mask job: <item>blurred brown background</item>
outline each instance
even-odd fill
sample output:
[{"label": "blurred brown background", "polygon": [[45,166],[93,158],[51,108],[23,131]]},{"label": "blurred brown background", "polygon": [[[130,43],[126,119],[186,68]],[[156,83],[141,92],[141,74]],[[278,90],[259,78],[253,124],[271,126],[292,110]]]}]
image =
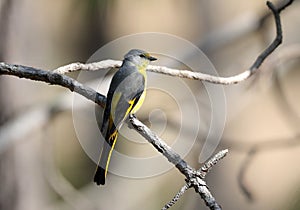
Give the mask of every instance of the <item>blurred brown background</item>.
[{"label": "blurred brown background", "polygon": [[[78,61],[84,62],[101,46],[119,37],[140,32],[163,32],[173,34],[188,40],[201,48],[212,61],[220,75],[229,76],[242,72],[250,66],[258,54],[274,39],[274,22],[271,16],[259,25],[259,19],[269,12],[264,1],[236,1],[231,0],[221,1],[187,1],[157,0],[151,1],[63,0],[44,1],[26,0],[0,0],[0,61],[31,66],[43,69],[54,69],[62,65]],[[172,198],[184,183],[183,176],[175,169],[161,175],[145,179],[128,179],[110,174],[108,184],[102,188],[95,186],[92,180],[95,165],[83,151],[77,139],[73,125],[71,109],[72,99],[65,89],[27,80],[6,76],[0,76],[0,209],[23,209],[159,209]],[[231,153],[209,173],[207,182],[217,201],[225,209],[300,209],[300,203],[300,141],[299,137],[300,113],[300,68],[299,64],[300,50],[300,4],[297,0],[282,13],[284,43],[263,65],[260,72],[248,81],[241,84],[225,87],[227,102],[227,118],[225,130],[219,149],[228,148]],[[207,209],[198,195],[190,189],[172,209]],[[199,168],[198,158],[201,146],[200,140],[185,159],[194,167]],[[242,181],[253,196],[253,201],[249,200],[238,185],[241,167],[247,165]],[[64,103],[64,108],[52,116],[44,109],[56,103]],[[250,150],[254,155],[250,165],[246,161]],[[147,119],[147,102],[141,115]],[[94,134],[88,134],[87,139],[98,139]],[[130,150],[125,144],[119,143],[126,150]],[[203,107],[204,119],[208,110]],[[172,133],[172,125],[168,132]]]}]

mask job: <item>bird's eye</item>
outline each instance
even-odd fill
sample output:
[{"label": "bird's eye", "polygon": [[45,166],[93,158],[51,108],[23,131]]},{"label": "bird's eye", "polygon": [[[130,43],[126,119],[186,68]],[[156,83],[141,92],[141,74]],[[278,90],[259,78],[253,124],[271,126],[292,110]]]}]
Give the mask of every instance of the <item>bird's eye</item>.
[{"label": "bird's eye", "polygon": [[139,56],[142,58],[146,58],[145,54],[140,54]]}]

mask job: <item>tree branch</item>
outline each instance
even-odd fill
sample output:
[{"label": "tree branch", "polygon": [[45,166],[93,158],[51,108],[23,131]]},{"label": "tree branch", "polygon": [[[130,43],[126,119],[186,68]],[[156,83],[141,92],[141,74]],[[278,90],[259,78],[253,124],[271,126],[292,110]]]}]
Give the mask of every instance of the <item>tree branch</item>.
[{"label": "tree branch", "polygon": [[204,165],[200,168],[201,169],[197,171],[200,178],[204,179],[208,173],[212,168],[215,165],[227,155],[228,151],[226,148],[225,150],[223,150],[219,152],[214,156],[210,159],[204,163]]},{"label": "tree branch", "polygon": [[204,164],[198,172],[190,166],[170,147],[161,139],[145,125],[132,115],[130,115],[129,120],[134,129],[141,135],[150,143],[161,153],[167,158],[169,162],[173,163],[176,167],[186,178],[187,186],[182,188],[177,195],[162,209],[166,209],[172,206],[175,202],[179,200],[179,199],[186,190],[185,187],[189,186],[193,187],[197,193],[199,193],[201,197],[205,202],[208,207],[215,210],[221,208],[217,203],[215,199],[209,191],[204,179],[209,170],[220,160],[225,157],[229,150],[224,150],[219,152],[212,158]]},{"label": "tree branch", "polygon": [[[0,75],[11,75],[23,78],[31,79],[37,81],[42,81],[54,85],[58,85],[67,88],[72,91],[76,92],[81,95],[103,107],[106,100],[105,96],[98,93],[92,89],[83,85],[75,80],[67,76],[59,74],[54,72],[37,69],[20,65],[15,65],[3,63],[0,63]],[[197,193],[199,193],[202,198],[210,209],[221,209],[209,191],[204,181],[197,176],[197,172],[191,167],[170,147],[148,128],[135,118],[131,115],[130,121],[135,129],[142,135],[160,152],[172,163],[178,168],[180,172],[186,176],[187,180],[189,180]]]},{"label": "tree branch", "polygon": [[173,206],[181,197],[191,186],[191,183],[187,182],[189,183],[186,183],[174,197],[174,198],[163,207],[162,210],[166,210]]},{"label": "tree branch", "polygon": [[278,8],[276,9],[274,5],[269,1],[267,1],[267,5],[268,7],[272,12],[274,16],[276,27],[276,36],[272,43],[259,55],[253,64],[250,68],[251,74],[253,74],[261,65],[266,58],[282,43],[282,29],[280,16],[280,12],[282,11],[294,1],[295,0],[290,0],[283,4]]},{"label": "tree branch", "polygon": [[161,153],[167,158],[169,162],[173,163],[180,172],[188,179],[190,179],[195,176],[195,172],[193,168],[188,165],[178,154],[161,139],[145,125],[132,115],[129,115],[129,120],[134,129],[141,135],[150,143]]},{"label": "tree branch", "polygon": [[[247,70],[237,75],[229,77],[223,77],[215,76],[198,72],[193,72],[189,70],[183,70],[168,68],[170,67],[152,65],[148,65],[147,71],[172,76],[189,79],[196,80],[204,81],[212,83],[219,84],[227,85],[237,83],[246,80],[251,75],[251,71]],[[80,63],[72,63],[58,68],[52,71],[56,73],[64,74],[72,72],[84,70],[85,71],[95,71],[113,68],[119,68],[121,65],[121,61],[113,60],[103,60],[103,61],[86,64]]]},{"label": "tree branch", "polygon": [[[280,17],[280,12],[282,11],[291,4],[292,4],[293,0],[288,0],[285,4],[281,4],[277,10],[271,2],[267,1],[267,6],[272,12],[275,20],[276,28],[276,34],[275,38],[271,44],[259,55],[249,69],[239,74],[229,77],[222,77],[205,74],[198,72],[193,72],[189,70],[181,70],[169,68],[164,66],[160,66],[150,65],[147,68],[148,71],[167,75],[196,80],[204,81],[217,84],[221,84],[225,85],[236,84],[241,82],[247,79],[257,71],[264,61],[282,42],[282,29]],[[121,61],[111,60],[106,60],[87,64],[75,63],[60,67],[54,70],[55,73],[65,74],[65,73],[82,70],[95,71],[110,68],[117,68],[121,66]]]},{"label": "tree branch", "polygon": [[186,183],[174,197],[174,198],[163,207],[162,210],[164,210],[168,209],[174,205],[187,190],[193,186],[195,188],[196,192],[200,193],[201,197],[202,198],[203,198],[206,204],[206,205],[210,207],[210,209],[221,209],[221,208],[216,202],[214,198],[208,190],[205,182],[204,181],[205,177],[212,167],[216,164],[227,155],[228,151],[227,149],[219,152],[205,163],[204,164],[200,169],[196,172],[198,177],[192,179],[187,181]]},{"label": "tree branch", "polygon": [[102,107],[105,105],[106,97],[98,93],[94,90],[90,88],[85,86],[74,79],[64,75],[49,71],[47,71],[30,67],[19,65],[7,64],[2,62],[0,65],[0,75],[10,75],[33,80],[38,81],[42,81],[48,83],[52,85],[58,85],[69,89],[70,91],[75,92],[81,95],[94,102]]},{"label": "tree branch", "polygon": [[103,61],[85,64],[79,62],[73,63],[63,66],[60,67],[52,71],[55,73],[64,74],[72,72],[84,70],[85,71],[95,71],[113,68],[118,68],[121,66],[122,62],[120,61],[108,59],[109,60],[103,60]]},{"label": "tree branch", "polygon": [[[42,81],[54,85],[58,85],[67,88],[72,91],[76,92],[90,100],[91,100],[103,107],[105,103],[106,98],[92,89],[83,85],[75,80],[67,76],[59,74],[54,72],[37,69],[20,65],[15,65],[3,63],[0,63],[0,75],[11,75],[23,78],[31,79],[37,81]],[[205,182],[197,176],[197,172],[184,161],[177,153],[148,128],[138,120],[135,117],[131,116],[130,121],[135,129],[143,136],[160,152],[172,163],[178,168],[181,173],[185,175],[195,189],[197,193],[199,193],[204,200],[207,205],[212,209],[220,209],[219,206],[207,188]]]}]

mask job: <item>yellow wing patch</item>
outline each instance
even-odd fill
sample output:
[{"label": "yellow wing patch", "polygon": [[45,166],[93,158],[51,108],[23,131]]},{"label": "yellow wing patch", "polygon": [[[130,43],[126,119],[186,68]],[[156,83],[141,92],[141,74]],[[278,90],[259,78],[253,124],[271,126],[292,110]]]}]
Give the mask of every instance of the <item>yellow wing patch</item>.
[{"label": "yellow wing patch", "polygon": [[106,177],[108,169],[109,163],[111,158],[112,152],[114,148],[118,135],[118,130],[116,129],[109,137],[108,141],[110,142],[113,141],[113,143],[109,152],[108,158],[106,163],[105,172],[105,177]]},{"label": "yellow wing patch", "polygon": [[126,112],[125,117],[129,114],[132,109],[136,99],[135,97],[134,99],[129,101],[128,104],[129,102],[129,106]]},{"label": "yellow wing patch", "polygon": [[139,99],[140,100],[136,103],[135,108],[134,106],[131,112],[132,113],[136,113],[142,105],[145,99],[146,94],[146,90],[144,90],[142,94]]}]

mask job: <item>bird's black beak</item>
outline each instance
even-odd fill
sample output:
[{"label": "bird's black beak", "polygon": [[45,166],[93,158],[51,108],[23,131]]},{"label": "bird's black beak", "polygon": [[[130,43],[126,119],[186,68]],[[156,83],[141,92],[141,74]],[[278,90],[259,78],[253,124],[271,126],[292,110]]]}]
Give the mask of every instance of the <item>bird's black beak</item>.
[{"label": "bird's black beak", "polygon": [[158,59],[152,56],[150,56],[147,58],[151,61],[154,61]]}]

